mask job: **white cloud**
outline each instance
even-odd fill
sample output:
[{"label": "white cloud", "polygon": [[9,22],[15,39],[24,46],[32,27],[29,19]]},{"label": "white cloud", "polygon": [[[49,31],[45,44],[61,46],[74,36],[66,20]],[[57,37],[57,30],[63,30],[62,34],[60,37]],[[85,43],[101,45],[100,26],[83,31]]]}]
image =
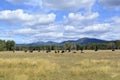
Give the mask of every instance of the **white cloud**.
[{"label": "white cloud", "polygon": [[25,13],[22,9],[18,9],[16,10],[12,10],[14,11],[8,10],[0,11],[0,21],[4,21],[6,23],[15,24],[19,24],[17,23],[22,24],[27,26],[31,26],[39,24],[39,25],[42,24],[48,24],[54,22],[54,21],[56,17],[57,16],[53,13],[47,14],[31,14]]}]

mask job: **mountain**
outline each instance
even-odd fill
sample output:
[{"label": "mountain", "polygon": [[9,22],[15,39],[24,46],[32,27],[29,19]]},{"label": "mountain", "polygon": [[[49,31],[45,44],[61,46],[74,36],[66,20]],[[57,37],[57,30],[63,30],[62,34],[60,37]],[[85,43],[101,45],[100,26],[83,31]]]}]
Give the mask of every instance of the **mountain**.
[{"label": "mountain", "polygon": [[39,42],[27,44],[17,44],[17,46],[23,46],[21,45],[26,46],[24,45],[28,46],[32,46],[43,45],[54,45],[52,44],[62,45],[66,43],[67,42],[75,43],[82,44],[96,43],[104,43],[108,41],[104,40],[93,38],[83,38],[76,40],[72,40],[64,41],[60,43],[52,42],[53,41],[43,42]]},{"label": "mountain", "polygon": [[102,40],[94,38],[80,38],[82,39],[74,40],[65,41],[59,44],[65,44],[63,43],[69,42],[74,43],[83,44],[96,43],[103,43],[108,42],[106,40]]},{"label": "mountain", "polygon": [[82,44],[83,44],[96,43],[104,43],[108,41],[104,40],[93,38],[82,38],[80,39],[79,39],[75,42]]}]

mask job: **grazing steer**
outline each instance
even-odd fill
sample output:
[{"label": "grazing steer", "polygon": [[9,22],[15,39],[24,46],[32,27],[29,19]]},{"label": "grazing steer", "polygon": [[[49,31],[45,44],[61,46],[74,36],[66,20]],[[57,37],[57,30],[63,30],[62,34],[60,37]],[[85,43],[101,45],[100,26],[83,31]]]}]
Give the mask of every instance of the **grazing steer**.
[{"label": "grazing steer", "polygon": [[57,51],[54,52],[57,53]]},{"label": "grazing steer", "polygon": [[62,50],[61,53],[64,53],[66,51]]},{"label": "grazing steer", "polygon": [[78,53],[74,51],[73,53]]},{"label": "grazing steer", "polygon": [[26,53],[27,51],[28,50],[23,51]]}]

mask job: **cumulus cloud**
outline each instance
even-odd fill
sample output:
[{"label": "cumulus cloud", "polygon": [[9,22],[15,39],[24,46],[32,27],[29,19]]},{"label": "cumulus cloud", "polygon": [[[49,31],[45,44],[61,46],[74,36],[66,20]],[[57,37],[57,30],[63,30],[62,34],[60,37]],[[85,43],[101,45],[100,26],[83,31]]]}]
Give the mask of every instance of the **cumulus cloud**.
[{"label": "cumulus cloud", "polygon": [[99,2],[104,8],[109,9],[114,9],[119,10],[120,8],[120,0],[99,0]]},{"label": "cumulus cloud", "polygon": [[100,14],[96,12],[94,13],[87,14],[75,13],[69,13],[67,17],[66,16],[64,17],[66,25],[67,24],[69,24],[75,26],[82,26],[80,27],[85,26],[86,26],[94,23],[98,17],[99,15]]},{"label": "cumulus cloud", "polygon": [[42,24],[47,24],[51,23],[55,21],[56,15],[54,13],[46,14],[30,14],[26,13],[21,9],[17,9],[19,10],[12,10],[14,11],[8,10],[0,11],[0,21],[2,21],[6,23],[13,24],[19,24],[17,23],[22,24],[28,26],[33,26],[39,24],[39,25]]},{"label": "cumulus cloud", "polygon": [[24,15],[23,10],[19,9],[14,11],[8,10],[0,11],[0,20],[5,22],[8,23],[12,23],[15,24],[13,23],[23,22],[31,19],[33,17],[27,14],[25,14]]}]

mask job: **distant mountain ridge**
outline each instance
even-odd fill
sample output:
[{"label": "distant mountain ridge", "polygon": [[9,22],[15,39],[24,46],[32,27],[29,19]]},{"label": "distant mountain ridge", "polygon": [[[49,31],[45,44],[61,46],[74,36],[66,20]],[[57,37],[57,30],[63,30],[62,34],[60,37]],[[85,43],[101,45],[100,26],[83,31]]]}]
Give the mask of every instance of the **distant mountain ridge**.
[{"label": "distant mountain ridge", "polygon": [[82,38],[77,40],[72,40],[64,41],[60,43],[55,42],[51,41],[45,42],[38,42],[27,44],[17,44],[17,46],[26,46],[24,45],[28,46],[32,46],[43,45],[52,45],[57,44],[58,45],[62,45],[67,42],[75,43],[82,44],[96,43],[104,43],[109,41],[93,38]]}]

